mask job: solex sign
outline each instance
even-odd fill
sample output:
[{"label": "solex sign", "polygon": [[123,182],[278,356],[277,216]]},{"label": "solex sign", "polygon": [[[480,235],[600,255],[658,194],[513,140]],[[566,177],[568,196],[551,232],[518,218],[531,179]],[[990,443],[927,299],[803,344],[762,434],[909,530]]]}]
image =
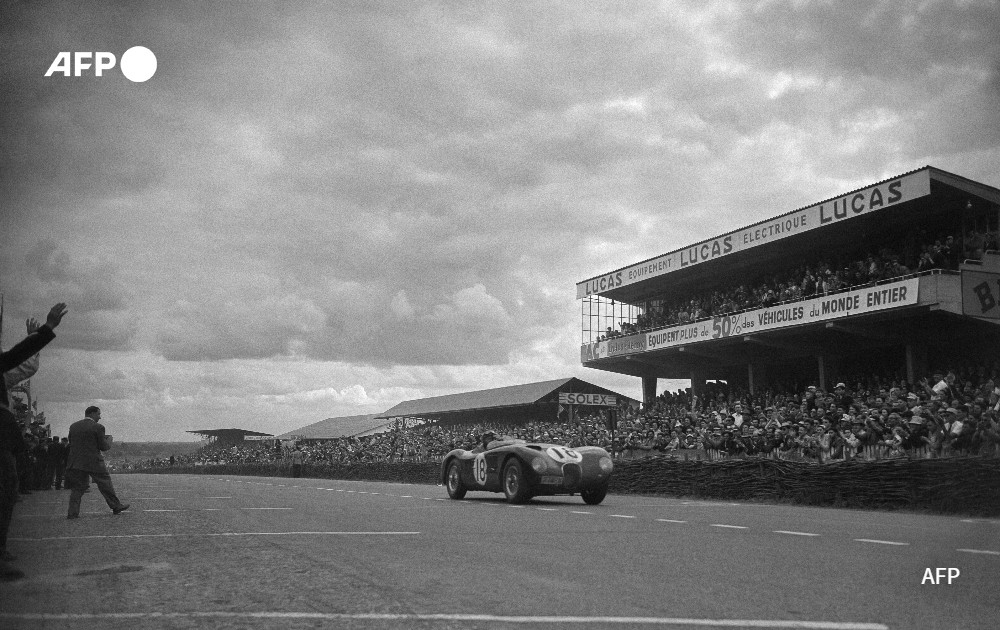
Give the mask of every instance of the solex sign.
[{"label": "solex sign", "polygon": [[568,404],[585,405],[612,406],[617,406],[618,402],[617,397],[613,395],[594,394],[574,393],[560,392],[559,397],[559,403],[564,405]]},{"label": "solex sign", "polygon": [[[65,77],[72,76],[76,77],[87,76],[92,72],[94,76],[101,77],[104,71],[113,69],[117,61],[115,55],[110,52],[59,52],[51,64],[44,76],[49,77],[55,74],[61,74]],[[157,60],[153,52],[144,46],[134,46],[125,51],[121,56],[120,69],[126,78],[133,82],[144,82],[151,78],[157,69]]]}]

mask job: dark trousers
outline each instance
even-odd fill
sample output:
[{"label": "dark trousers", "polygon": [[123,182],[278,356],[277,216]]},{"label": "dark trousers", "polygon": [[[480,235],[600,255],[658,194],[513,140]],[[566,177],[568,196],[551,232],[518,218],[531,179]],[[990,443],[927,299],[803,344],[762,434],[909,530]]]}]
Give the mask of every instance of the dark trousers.
[{"label": "dark trousers", "polygon": [[302,469],[302,464],[292,464],[292,477],[297,478],[301,477]]},{"label": "dark trousers", "polygon": [[55,467],[54,473],[55,475],[55,483],[54,487],[57,489],[61,489],[63,487],[63,483],[65,471],[65,465],[60,464]]},{"label": "dark trousers", "polygon": [[112,510],[117,509],[123,505],[115,493],[110,474],[106,472],[97,472],[70,469],[66,470],[66,486],[71,489],[68,516],[79,516],[82,497],[89,487],[90,479],[96,484],[108,505]]},{"label": "dark trousers", "polygon": [[18,496],[18,478],[14,455],[5,449],[0,449],[0,551],[6,550],[8,531],[11,523],[14,506]]},{"label": "dark trousers", "polygon": [[31,483],[31,464],[30,459],[27,453],[18,453],[16,456],[16,465],[18,480],[18,490],[22,493],[29,493]]}]

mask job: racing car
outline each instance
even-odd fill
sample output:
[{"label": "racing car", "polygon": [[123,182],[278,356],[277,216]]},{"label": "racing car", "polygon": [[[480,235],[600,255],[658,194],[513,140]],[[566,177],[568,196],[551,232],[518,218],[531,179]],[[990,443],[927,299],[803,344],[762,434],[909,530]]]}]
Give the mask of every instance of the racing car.
[{"label": "racing car", "polygon": [[592,505],[600,504],[606,496],[613,467],[612,459],[603,448],[592,446],[570,448],[555,444],[529,442],[519,439],[503,438],[489,441],[474,450],[456,449],[449,452],[442,461],[442,481],[451,499],[463,499],[468,491],[503,492],[509,503],[525,503],[535,496],[570,495],[579,493],[585,502]]}]

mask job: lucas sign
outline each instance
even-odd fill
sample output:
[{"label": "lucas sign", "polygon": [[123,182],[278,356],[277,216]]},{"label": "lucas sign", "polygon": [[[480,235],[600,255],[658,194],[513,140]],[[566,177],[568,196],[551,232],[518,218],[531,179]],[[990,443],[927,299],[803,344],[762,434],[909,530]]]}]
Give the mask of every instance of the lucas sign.
[{"label": "lucas sign", "polygon": [[577,284],[577,299],[584,298],[726,256],[731,254],[774,242],[910,201],[930,194],[930,173],[925,169],[870,186],[809,207],[800,209],[773,219],[690,246]]}]

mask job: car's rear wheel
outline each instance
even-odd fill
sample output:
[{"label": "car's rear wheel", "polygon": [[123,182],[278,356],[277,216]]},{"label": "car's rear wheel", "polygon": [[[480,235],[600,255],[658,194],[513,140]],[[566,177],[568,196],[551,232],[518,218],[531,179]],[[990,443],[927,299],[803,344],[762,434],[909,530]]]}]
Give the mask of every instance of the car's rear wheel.
[{"label": "car's rear wheel", "polygon": [[517,459],[511,459],[506,465],[503,472],[503,490],[508,502],[514,504],[523,503],[529,500],[531,496],[526,477],[521,464]]},{"label": "car's rear wheel", "polygon": [[467,489],[462,480],[460,462],[454,459],[449,465],[447,470],[446,481],[448,495],[452,499],[458,500],[464,498],[467,492]]},{"label": "car's rear wheel", "polygon": [[601,503],[606,497],[608,490],[608,486],[606,484],[593,488],[583,489],[580,493],[585,503],[591,505],[596,505]]}]

